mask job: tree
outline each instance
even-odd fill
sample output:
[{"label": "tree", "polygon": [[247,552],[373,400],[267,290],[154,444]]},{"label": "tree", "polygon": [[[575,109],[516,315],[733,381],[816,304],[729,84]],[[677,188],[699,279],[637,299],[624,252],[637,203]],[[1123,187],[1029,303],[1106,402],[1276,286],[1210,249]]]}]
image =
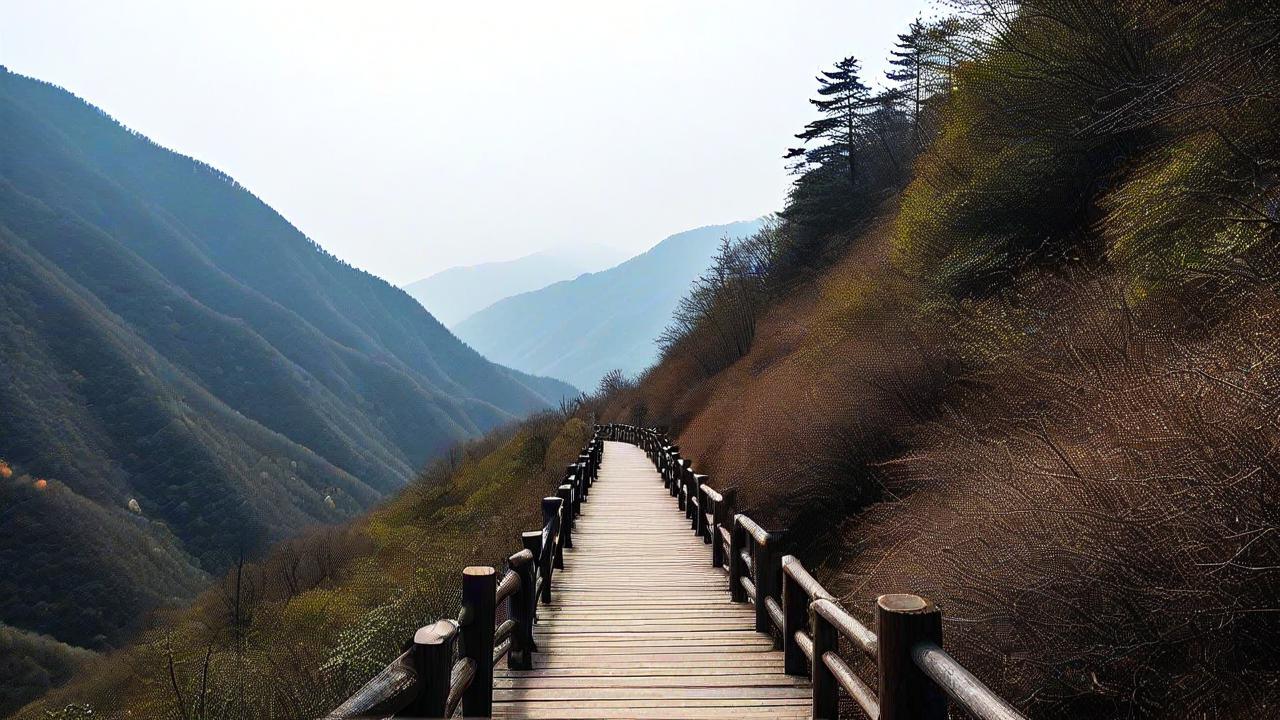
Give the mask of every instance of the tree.
[{"label": "tree", "polygon": [[925,53],[927,31],[923,23],[918,18],[910,24],[907,34],[899,34],[889,63],[896,68],[885,73],[887,79],[898,84],[897,97],[908,102],[908,113],[911,118],[913,139],[918,147],[922,144],[920,134],[920,116],[921,104],[924,97],[923,80],[923,60]]},{"label": "tree", "polygon": [[797,172],[808,173],[815,165],[827,169],[838,169],[852,191],[857,185],[857,147],[865,132],[863,116],[877,106],[877,100],[860,78],[860,65],[858,59],[847,57],[836,63],[833,71],[824,71],[817,77],[819,98],[809,100],[820,111],[820,117],[806,125],[805,130],[795,136],[808,144],[815,141],[822,144],[812,148],[792,148],[785,157],[801,159],[794,167]]},{"label": "tree", "polygon": [[934,96],[944,96],[950,92],[958,59],[965,55],[963,32],[974,23],[953,16],[927,24],[917,19],[910,24],[905,34],[899,34],[889,62],[894,67],[886,73],[886,78],[897,85],[891,92],[895,102],[901,104],[911,120],[913,140],[918,150],[927,144],[929,130],[925,115]]},{"label": "tree", "polygon": [[623,370],[619,368],[614,368],[606,373],[600,380],[597,392],[597,396],[603,398],[608,398],[615,394],[631,388],[633,384],[626,376]]},{"label": "tree", "polygon": [[793,268],[811,268],[824,264],[840,241],[838,237],[875,212],[881,201],[904,183],[910,163],[902,161],[915,150],[910,140],[910,120],[898,106],[897,91],[874,92],[861,80],[859,61],[848,56],[817,77],[818,97],[810,100],[820,115],[795,137],[805,141],[805,147],[791,149],[784,157],[797,160],[790,168],[797,177],[789,193],[786,207],[780,215],[788,225],[788,240],[781,252],[781,266]]}]

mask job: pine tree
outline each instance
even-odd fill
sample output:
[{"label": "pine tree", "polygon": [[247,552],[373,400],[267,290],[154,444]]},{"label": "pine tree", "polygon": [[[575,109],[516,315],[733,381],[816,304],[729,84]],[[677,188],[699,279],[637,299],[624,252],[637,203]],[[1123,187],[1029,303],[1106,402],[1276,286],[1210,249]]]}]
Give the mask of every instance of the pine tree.
[{"label": "pine tree", "polygon": [[910,103],[908,112],[912,123],[912,136],[918,147],[922,144],[920,134],[920,120],[921,104],[924,97],[924,68],[928,31],[918,18],[911,23],[906,34],[899,34],[895,49],[890,52],[892,58],[889,62],[897,69],[886,72],[886,78],[898,84],[898,97],[906,100]]},{"label": "pine tree", "polygon": [[912,121],[912,136],[917,149],[926,144],[929,127],[926,116],[931,98],[949,93],[952,87],[956,65],[963,54],[963,33],[969,26],[962,18],[953,16],[927,24],[917,19],[910,24],[907,33],[899,35],[889,62],[894,68],[886,73],[886,78],[897,85],[892,91],[896,102],[901,103]]},{"label": "pine tree", "polygon": [[806,125],[805,130],[795,136],[807,144],[816,141],[822,143],[813,148],[792,148],[785,157],[801,159],[794,167],[797,171],[807,172],[815,165],[825,169],[834,169],[839,165],[851,188],[856,188],[857,147],[865,132],[864,115],[876,107],[877,102],[861,79],[859,62],[852,56],[837,62],[833,71],[824,71],[817,77],[819,98],[809,100],[820,111],[820,117]]}]

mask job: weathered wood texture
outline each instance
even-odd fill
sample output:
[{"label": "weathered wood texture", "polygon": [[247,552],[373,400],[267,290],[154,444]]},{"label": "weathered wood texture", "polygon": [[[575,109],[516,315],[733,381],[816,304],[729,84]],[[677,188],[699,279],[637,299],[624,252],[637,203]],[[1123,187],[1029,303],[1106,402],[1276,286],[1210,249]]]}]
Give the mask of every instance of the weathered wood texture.
[{"label": "weathered wood texture", "polygon": [[565,569],[556,574],[556,591],[550,604],[541,606],[534,636],[538,649],[530,670],[495,669],[493,704],[494,717],[549,718],[808,718],[812,698],[807,680],[783,673],[783,655],[767,636],[755,632],[756,615],[752,606],[730,602],[725,571],[709,566],[704,539],[690,533],[688,520],[676,511],[657,471],[641,449],[623,442],[607,442],[599,476],[573,528],[573,548],[565,548]]}]

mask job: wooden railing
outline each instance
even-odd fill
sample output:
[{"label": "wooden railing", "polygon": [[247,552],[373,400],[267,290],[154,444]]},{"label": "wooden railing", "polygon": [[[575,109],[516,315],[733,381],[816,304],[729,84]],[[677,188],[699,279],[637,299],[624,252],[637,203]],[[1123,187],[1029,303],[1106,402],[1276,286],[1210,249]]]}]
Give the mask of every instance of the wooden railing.
[{"label": "wooden railing", "polygon": [[[574,521],[598,473],[604,447],[599,429],[575,462],[566,467],[564,483],[557,488],[556,496],[541,500],[542,529],[521,533],[522,549],[507,558],[507,571],[500,577],[492,566],[469,566],[461,572],[462,605],[455,619],[442,619],[418,629],[403,654],[326,716],[326,720],[373,717],[411,717],[442,718],[452,716],[460,706],[464,717],[488,717],[492,716],[493,668],[505,655],[510,669],[531,669],[536,648],[533,632],[539,605],[552,601],[554,571],[564,567],[564,549],[571,548]],[[506,602],[506,619],[497,623],[498,609]]]},{"label": "wooden railing", "polygon": [[[809,574],[797,558],[783,553],[784,535],[767,531],[744,514],[734,512],[735,491],[730,488],[714,490],[662,431],[615,424],[604,427],[596,436],[631,443],[643,449],[654,463],[667,490],[690,521],[692,530],[711,546],[711,564],[727,572],[730,600],[754,604],[756,630],[770,635],[784,654],[784,671],[791,675],[811,677],[813,718],[840,718],[841,690],[872,720],[946,720],[950,701],[982,720],[1025,720],[1024,716],[983,684],[943,649],[941,612],[931,601],[912,594],[881,595],[876,601],[874,633],[849,613]],[[877,662],[876,688],[857,676],[841,653],[841,637],[850,648]]]}]

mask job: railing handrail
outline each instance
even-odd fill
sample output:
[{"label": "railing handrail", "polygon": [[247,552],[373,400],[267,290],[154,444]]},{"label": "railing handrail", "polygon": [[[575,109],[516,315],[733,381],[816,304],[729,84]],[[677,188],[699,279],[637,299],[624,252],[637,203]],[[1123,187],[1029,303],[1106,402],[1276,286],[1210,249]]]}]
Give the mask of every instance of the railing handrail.
[{"label": "railing handrail", "polygon": [[[979,680],[941,647],[941,612],[929,601],[916,595],[883,595],[876,600],[877,634],[841,606],[793,555],[780,555],[781,534],[769,532],[745,514],[732,512],[735,492],[711,488],[664,432],[614,423],[604,427],[604,436],[634,444],[645,450],[680,509],[693,520],[692,529],[712,545],[712,564],[728,572],[731,599],[756,605],[756,630],[770,634],[783,650],[786,673],[811,676],[814,718],[839,717],[838,689],[843,689],[869,717],[945,719],[948,698],[982,720],[1027,720],[1023,715]],[[840,655],[838,637],[844,637],[878,663],[877,691],[858,677]]]},{"label": "railing handrail", "polygon": [[[711,546],[711,563],[728,573],[731,600],[754,604],[756,630],[769,634],[783,651],[786,673],[811,677],[813,717],[839,717],[841,688],[869,717],[945,719],[948,699],[984,720],[1026,720],[942,648],[941,613],[929,600],[913,595],[884,595],[876,599],[876,633],[854,617],[792,556],[781,553],[782,533],[769,532],[744,513],[733,512],[737,494],[732,488],[714,489],[662,431],[615,424],[598,427],[577,461],[568,465],[556,495],[542,499],[543,526],[521,534],[522,548],[507,558],[507,569],[500,577],[494,567],[472,566],[463,570],[463,600],[456,619],[444,619],[418,629],[409,648],[326,717],[331,719],[408,714],[417,717],[448,717],[460,706],[467,717],[488,717],[492,715],[493,666],[505,655],[511,669],[530,669],[536,647],[532,632],[538,605],[551,602],[555,571],[564,567],[564,550],[572,547],[573,526],[599,470],[605,437],[641,446],[656,467],[665,486],[691,521],[691,529]],[[877,661],[876,689],[858,677],[839,653],[841,636]],[[496,605],[508,602],[508,618],[496,623]]]},{"label": "railing handrail", "polygon": [[921,642],[912,647],[912,657],[917,666],[937,684],[953,700],[967,709],[970,713],[983,720],[1024,720],[1024,716],[984,684],[937,644],[929,642]]},{"label": "railing handrail", "polygon": [[736,523],[740,524],[756,541],[762,543],[767,542],[769,533],[758,524],[745,514],[736,514],[734,517]]},{"label": "railing handrail", "polygon": [[[572,548],[572,525],[599,471],[603,448],[602,430],[599,426],[575,462],[567,466],[564,481],[557,488],[557,495],[541,499],[543,522],[541,529],[521,533],[522,548],[507,558],[507,568],[500,578],[492,566],[468,566],[462,573],[463,599],[455,620],[446,618],[418,628],[408,649],[326,716],[326,720],[366,717],[390,717],[406,712],[413,717],[450,717],[460,705],[466,717],[488,717],[492,716],[493,667],[505,654],[510,669],[532,669],[532,654],[537,650],[532,631],[538,604],[552,601],[554,571],[564,567],[564,548]],[[508,618],[496,624],[496,606],[505,601],[508,605]],[[455,659],[459,645],[463,654]]]}]

